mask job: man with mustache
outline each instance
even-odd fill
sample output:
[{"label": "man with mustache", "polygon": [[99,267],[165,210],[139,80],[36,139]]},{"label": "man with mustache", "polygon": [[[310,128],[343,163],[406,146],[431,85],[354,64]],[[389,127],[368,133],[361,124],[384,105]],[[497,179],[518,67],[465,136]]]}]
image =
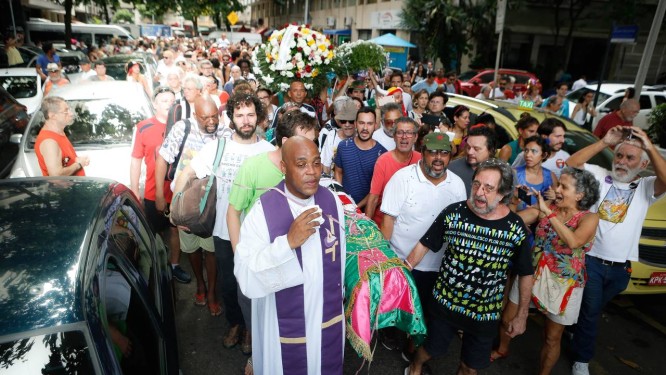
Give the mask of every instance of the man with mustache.
[{"label": "man with mustache", "polygon": [[370,184],[374,169],[375,164],[379,156],[387,151],[384,147],[372,138],[376,123],[375,110],[369,107],[363,107],[358,112],[356,116],[356,137],[346,139],[339,143],[336,155],[334,159],[335,167],[334,172],[335,180],[342,184],[345,190],[352,197],[359,208],[363,209],[367,203],[370,189]]},{"label": "man with mustache", "polygon": [[[233,274],[234,257],[227,224],[227,211],[229,203],[229,195],[236,173],[245,159],[257,154],[273,150],[275,147],[256,134],[257,123],[261,122],[265,117],[265,110],[257,96],[242,92],[237,92],[227,101],[227,114],[231,122],[231,128],[235,131],[227,141],[217,170],[212,170],[218,146],[219,140],[205,145],[184,170],[182,175],[177,182],[175,194],[180,186],[184,186],[186,181],[196,178],[203,178],[213,173],[217,179],[217,191],[216,218],[213,234],[215,257],[218,271],[217,286],[221,291],[225,314],[230,326],[223,340],[224,348],[230,348],[236,346],[239,342],[244,322],[238,299],[236,279]],[[211,312],[221,313],[221,308],[214,309],[209,305]]]},{"label": "man with mustache", "polygon": [[319,142],[321,156],[322,160],[323,172],[328,175],[331,175],[333,161],[340,143],[343,140],[354,137],[356,128],[355,121],[358,109],[354,100],[348,97],[336,99],[333,105],[335,109],[334,112],[334,117],[320,133]]},{"label": "man with mustache", "polygon": [[[593,173],[600,183],[600,202],[594,205],[590,211],[598,212],[600,218],[593,246],[586,256],[585,261],[587,280],[583,295],[583,299],[573,340],[574,363],[572,375],[589,375],[588,364],[594,356],[598,321],[605,305],[614,297],[625,289],[631,277],[631,261],[638,261],[638,244],[641,233],[641,228],[649,207],[664,196],[666,189],[666,162],[644,131],[637,127],[632,127],[629,137],[625,131],[627,127],[620,125],[609,130],[602,139],[578,151],[567,160],[568,165],[577,168],[584,168]],[[596,165],[586,164],[590,159],[609,146],[614,148],[614,158],[611,172]],[[639,173],[645,169],[649,163],[653,164],[655,176],[640,177]]]},{"label": "man with mustache", "polygon": [[236,248],[234,271],[243,294],[252,299],[253,366],[256,374],[342,374],[344,338],[343,294],[342,287],[346,247],[342,205],[329,190],[319,185],[321,173],[321,158],[314,142],[301,136],[293,136],[285,141],[282,148],[281,169],[286,179],[261,196],[250,210],[240,229],[240,240]]},{"label": "man with mustache", "polygon": [[[406,259],[409,254],[440,212],[450,204],[467,198],[465,186],[461,178],[447,169],[451,155],[451,144],[446,134],[437,132],[426,135],[419,157],[420,161],[396,171],[390,179],[383,192],[381,207],[382,214],[381,231],[401,259]],[[412,272],[422,301],[427,301],[437,276],[440,267],[443,252],[435,252],[428,251],[424,259]],[[413,141],[413,137],[408,139],[404,135],[397,140],[398,148],[381,156],[375,169],[375,175],[381,173],[380,162],[387,157],[394,157],[395,152],[403,148],[404,139]],[[411,126],[414,121],[408,118],[402,118],[397,121],[396,128],[400,131],[405,131],[406,126]],[[382,341],[386,347],[392,347],[391,339]],[[427,304],[423,304],[424,312],[428,308]]]},{"label": "man with mustache", "polygon": [[494,157],[496,148],[495,143],[496,134],[492,129],[486,126],[481,126],[475,125],[469,130],[467,140],[465,143],[465,149],[466,153],[464,158],[459,158],[450,163],[449,170],[453,172],[462,179],[465,185],[467,196],[469,196],[471,191],[472,176],[478,165],[492,157]]},{"label": "man with mustache", "polygon": [[505,286],[509,268],[519,276],[519,311],[508,321],[506,333],[512,337],[522,334],[525,330],[532,285],[532,276],[531,252],[527,230],[521,218],[507,207],[513,193],[513,171],[507,163],[498,159],[491,159],[477,165],[472,180],[472,190],[468,199],[448,205],[438,216],[413,249],[405,261],[408,268],[418,267],[430,252],[443,252],[442,262],[433,287],[421,303],[429,306],[427,312],[428,336],[423,346],[418,349],[412,362],[404,373],[414,375],[421,374],[423,364],[433,357],[445,354],[452,339],[457,337],[458,329],[463,331],[461,360],[457,374],[476,374],[478,369],[489,367],[493,341],[499,327]]},{"label": "man with mustache", "polygon": [[[559,179],[562,169],[566,166],[566,162],[570,155],[570,154],[562,149],[565,141],[566,126],[562,121],[556,118],[546,118],[539,126],[537,130],[537,134],[546,139],[551,149],[551,153],[548,159],[543,162],[542,166],[547,169],[553,172],[557,177]],[[524,152],[520,152],[512,164],[514,168],[525,165]]]}]

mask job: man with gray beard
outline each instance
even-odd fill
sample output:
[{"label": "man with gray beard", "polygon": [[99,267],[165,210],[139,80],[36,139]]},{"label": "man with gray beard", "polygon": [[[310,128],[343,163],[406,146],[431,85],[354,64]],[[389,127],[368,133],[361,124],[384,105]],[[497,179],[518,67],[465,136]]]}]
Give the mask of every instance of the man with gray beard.
[{"label": "man with gray beard", "polygon": [[[627,287],[631,274],[631,261],[638,261],[638,244],[641,233],[641,227],[650,206],[663,197],[666,190],[666,162],[644,131],[637,127],[616,126],[607,132],[602,139],[578,151],[567,160],[569,167],[584,168],[594,174],[600,184],[600,201],[589,210],[599,214],[599,223],[592,248],[586,255],[585,263],[587,278],[577,325],[573,340],[574,365],[572,371],[573,375],[589,375],[588,364],[594,355],[598,321],[604,307],[611,299]],[[611,171],[595,165],[585,163],[608,146],[614,147],[614,157]],[[638,176],[649,164],[653,164],[655,176],[645,177]]]},{"label": "man with gray beard", "polygon": [[419,348],[405,374],[421,374],[423,364],[433,357],[445,354],[449,345],[459,330],[463,331],[461,360],[457,374],[476,374],[478,369],[489,367],[491,348],[499,326],[509,265],[514,273],[519,274],[519,309],[515,316],[510,318],[505,332],[512,337],[522,334],[525,330],[532,285],[531,251],[527,237],[528,231],[521,218],[507,207],[513,193],[513,175],[511,167],[505,162],[498,159],[491,159],[479,164],[474,171],[471,194],[467,200],[451,204],[441,212],[413,249],[405,261],[408,268],[418,267],[428,253],[442,250],[443,256],[437,278],[429,295],[421,303],[429,306],[427,314],[428,336],[423,346]]}]

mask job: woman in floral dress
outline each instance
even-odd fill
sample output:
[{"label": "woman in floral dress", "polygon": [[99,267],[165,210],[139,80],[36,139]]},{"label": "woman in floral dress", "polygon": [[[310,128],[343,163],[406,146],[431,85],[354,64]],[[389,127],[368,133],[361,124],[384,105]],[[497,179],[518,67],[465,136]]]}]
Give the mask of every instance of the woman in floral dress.
[{"label": "woman in floral dress", "polygon": [[[567,167],[562,172],[559,185],[555,190],[556,197],[552,204],[546,203],[540,193],[533,189],[532,193],[538,198],[538,204],[518,213],[527,225],[538,221],[533,251],[534,269],[541,268],[542,275],[549,271],[555,277],[565,279],[568,289],[563,298],[555,303],[555,313],[552,306],[543,304],[534,297],[538,282],[533,290],[533,299],[537,304],[537,308],[546,315],[544,335],[544,343],[541,350],[539,375],[549,374],[559,357],[561,337],[566,326],[576,323],[582,300],[583,288],[586,280],[585,265],[585,254],[591,248],[599,220],[598,215],[587,210],[599,199],[599,184],[591,173],[586,171]],[[503,324],[512,320],[518,310],[518,283],[514,283],[502,317]],[[507,356],[511,338],[505,333],[507,329],[500,327],[500,346],[491,353],[491,361]]]}]

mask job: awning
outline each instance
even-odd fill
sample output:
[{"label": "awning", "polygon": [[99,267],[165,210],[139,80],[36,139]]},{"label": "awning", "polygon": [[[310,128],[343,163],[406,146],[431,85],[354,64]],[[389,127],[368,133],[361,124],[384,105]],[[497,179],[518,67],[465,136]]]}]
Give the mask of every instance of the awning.
[{"label": "awning", "polygon": [[325,35],[351,35],[351,29],[327,29],[323,30],[323,32]]},{"label": "awning", "polygon": [[413,48],[417,46],[415,45],[403,39],[402,39],[391,33],[388,33],[368,41],[373,42],[379,45],[385,46],[402,47]]}]

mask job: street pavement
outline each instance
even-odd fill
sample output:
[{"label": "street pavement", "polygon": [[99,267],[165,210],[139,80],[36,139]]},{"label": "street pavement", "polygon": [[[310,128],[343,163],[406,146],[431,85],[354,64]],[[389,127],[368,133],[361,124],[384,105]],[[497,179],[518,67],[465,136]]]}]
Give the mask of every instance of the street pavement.
[{"label": "street pavement", "polygon": [[[645,296],[620,296],[609,305],[602,318],[595,359],[590,365],[591,375],[642,374],[666,375],[666,294]],[[176,284],[176,312],[181,370],[184,375],[204,375],[208,374],[233,375],[241,374],[247,359],[238,348],[226,349],[222,346],[223,336],[228,326],[223,315],[216,317],[210,316],[207,308],[195,306],[192,302],[196,287],[194,279],[190,284]],[[481,370],[479,374],[536,374],[538,370],[543,318],[539,313],[532,313],[529,318],[527,332],[513,341],[509,357],[495,362],[487,369]],[[376,347],[372,364],[364,363],[350,347],[346,345],[344,374],[368,374],[397,375],[402,374],[407,364],[402,360],[399,352],[386,350],[380,343]],[[429,364],[434,374],[456,374],[460,350],[460,340],[455,339],[445,356],[432,360]],[[563,338],[562,354],[552,373],[554,375],[570,375],[569,342]],[[180,261],[185,270],[191,271],[185,253]]]}]

